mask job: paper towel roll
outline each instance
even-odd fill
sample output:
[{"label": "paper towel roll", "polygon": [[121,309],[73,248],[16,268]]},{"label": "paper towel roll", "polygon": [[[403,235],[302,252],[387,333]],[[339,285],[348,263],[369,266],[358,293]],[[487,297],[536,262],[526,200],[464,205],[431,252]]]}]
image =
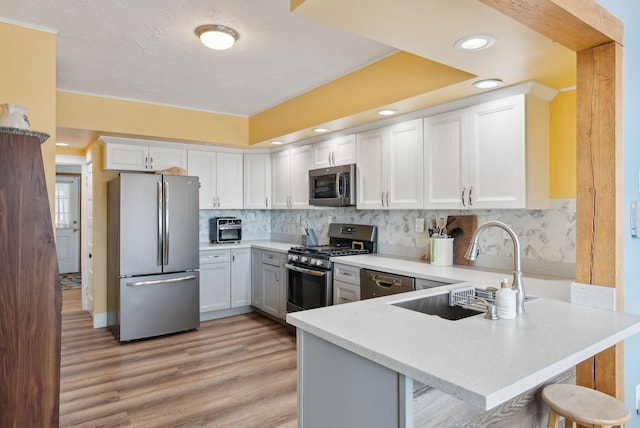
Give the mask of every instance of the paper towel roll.
[{"label": "paper towel roll", "polygon": [[453,265],[453,244],[454,238],[431,238],[431,255],[430,260],[431,264],[441,266],[449,266]]}]

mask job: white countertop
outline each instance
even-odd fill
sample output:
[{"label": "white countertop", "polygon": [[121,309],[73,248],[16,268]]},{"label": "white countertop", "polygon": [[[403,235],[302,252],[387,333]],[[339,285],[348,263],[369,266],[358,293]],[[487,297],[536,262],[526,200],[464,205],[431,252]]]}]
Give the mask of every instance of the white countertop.
[{"label": "white countertop", "polygon": [[239,248],[256,248],[284,253],[286,253],[294,244],[281,242],[261,240],[244,240],[239,243],[231,243],[217,244],[206,242],[200,242],[199,247],[200,251],[207,250],[221,250]]},{"label": "white countertop", "polygon": [[455,321],[447,320],[394,306],[389,303],[445,292],[449,289],[465,285],[486,286],[499,286],[499,279],[504,275],[461,268],[432,266],[426,263],[376,255],[340,257],[336,262],[429,279],[454,279],[464,281],[458,284],[288,314],[287,320],[290,324],[359,355],[486,410],[517,396],[605,349],[640,331],[640,316],[593,309],[558,300],[548,296],[566,297],[569,280],[550,280],[523,278],[528,295],[547,296],[526,303],[526,313],[513,320],[490,321],[479,315]]}]

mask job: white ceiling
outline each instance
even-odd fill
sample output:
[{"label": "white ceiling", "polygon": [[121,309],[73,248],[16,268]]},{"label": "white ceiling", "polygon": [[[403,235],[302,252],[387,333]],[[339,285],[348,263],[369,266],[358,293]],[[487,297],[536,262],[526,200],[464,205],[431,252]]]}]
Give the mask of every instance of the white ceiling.
[{"label": "white ceiling", "polygon": [[[0,0],[0,19],[57,30],[57,89],[61,90],[168,105],[235,115],[250,116],[362,67],[396,51],[391,47],[312,21],[289,12],[289,0]],[[201,24],[222,24],[234,28],[240,35],[237,45],[227,51],[212,51],[202,46],[193,31]]]}]

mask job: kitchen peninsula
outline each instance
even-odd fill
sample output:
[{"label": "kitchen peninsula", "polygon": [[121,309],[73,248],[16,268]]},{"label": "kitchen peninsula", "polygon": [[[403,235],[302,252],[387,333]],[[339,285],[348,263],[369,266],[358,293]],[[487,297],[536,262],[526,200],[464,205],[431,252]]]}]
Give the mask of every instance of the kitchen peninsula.
[{"label": "kitchen peninsula", "polygon": [[526,312],[514,320],[487,320],[481,314],[453,321],[395,306],[391,303],[444,293],[453,288],[471,285],[483,288],[498,284],[502,275],[452,267],[436,267],[425,263],[391,258],[379,255],[341,257],[340,263],[429,279],[458,280],[458,284],[289,314],[286,320],[298,328],[299,426],[306,428],[320,426],[413,426],[413,379],[472,405],[482,411],[489,411],[571,369],[578,363],[640,331],[640,316],[590,308],[562,301],[568,297],[569,281],[524,278],[527,295],[543,296],[526,303]]}]

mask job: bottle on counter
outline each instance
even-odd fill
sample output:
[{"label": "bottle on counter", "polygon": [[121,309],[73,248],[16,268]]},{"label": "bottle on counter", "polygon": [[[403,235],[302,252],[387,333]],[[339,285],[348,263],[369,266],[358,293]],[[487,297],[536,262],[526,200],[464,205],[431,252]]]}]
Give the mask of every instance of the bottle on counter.
[{"label": "bottle on counter", "polygon": [[503,278],[501,282],[501,288],[496,291],[496,304],[499,319],[512,319],[516,318],[516,292],[511,289],[508,278]]}]

